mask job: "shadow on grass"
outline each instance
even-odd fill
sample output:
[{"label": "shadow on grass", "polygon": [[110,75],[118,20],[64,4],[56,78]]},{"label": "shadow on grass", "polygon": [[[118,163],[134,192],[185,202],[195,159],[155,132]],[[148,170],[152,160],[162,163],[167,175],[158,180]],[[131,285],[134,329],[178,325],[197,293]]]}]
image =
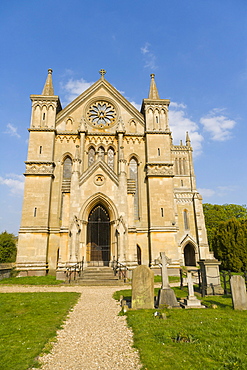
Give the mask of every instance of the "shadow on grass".
[{"label": "shadow on grass", "polygon": [[231,296],[229,295],[223,295],[221,296],[208,296],[202,299],[202,303],[206,305],[206,306],[210,308],[214,305],[216,305],[220,308],[225,309],[232,309],[232,303]]}]

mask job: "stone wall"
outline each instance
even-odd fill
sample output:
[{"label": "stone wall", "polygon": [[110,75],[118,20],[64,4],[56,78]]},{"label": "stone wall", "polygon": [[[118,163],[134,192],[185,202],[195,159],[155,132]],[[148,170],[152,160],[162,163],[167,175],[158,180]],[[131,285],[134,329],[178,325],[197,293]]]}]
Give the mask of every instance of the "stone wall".
[{"label": "stone wall", "polygon": [[15,263],[4,263],[0,264],[0,280],[1,280],[5,278],[9,278],[11,275],[11,273],[15,266]]}]

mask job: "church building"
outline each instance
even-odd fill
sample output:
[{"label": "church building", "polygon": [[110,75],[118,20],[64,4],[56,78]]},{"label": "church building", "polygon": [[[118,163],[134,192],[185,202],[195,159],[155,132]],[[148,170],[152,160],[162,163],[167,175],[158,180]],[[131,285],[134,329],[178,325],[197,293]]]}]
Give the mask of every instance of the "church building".
[{"label": "church building", "polygon": [[84,260],[84,268],[91,266],[110,266],[114,260],[132,269],[140,263],[154,268],[161,252],[165,252],[169,262],[169,268],[175,272],[183,265],[195,266],[198,261],[204,259],[213,259],[213,255],[209,252],[201,197],[196,188],[191,142],[187,132],[185,142],[178,145],[173,144],[172,133],[169,127],[169,100],[160,98],[153,74],[152,73],[148,98],[144,98],[140,112],[105,79],[105,70],[100,70],[100,79],[80,95],[66,107],[62,108],[59,98],[54,92],[52,80],[52,70],[50,69],[41,95],[31,95],[32,107],[28,153],[26,164],[24,198],[16,267],[21,276],[55,274],[62,279],[67,267]]}]

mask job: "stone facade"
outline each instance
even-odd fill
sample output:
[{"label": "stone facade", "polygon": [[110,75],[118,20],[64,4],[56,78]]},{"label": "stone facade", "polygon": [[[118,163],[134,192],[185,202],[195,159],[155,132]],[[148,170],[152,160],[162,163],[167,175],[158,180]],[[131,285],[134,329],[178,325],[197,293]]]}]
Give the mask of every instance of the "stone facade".
[{"label": "stone facade", "polygon": [[160,99],[153,74],[151,78],[149,97],[143,100],[142,107],[140,112],[119,93],[105,78],[105,71],[101,70],[101,78],[62,110],[58,95],[54,95],[52,80],[52,71],[48,69],[48,76],[41,95],[31,95],[32,109],[28,154],[26,165],[24,199],[18,246],[17,268],[22,275],[43,275],[47,273],[63,272],[66,267],[84,259],[85,266],[97,264],[107,265],[115,259],[131,268],[141,264],[153,267],[161,252],[165,252],[170,262],[169,267],[176,270],[182,265],[194,265],[201,259],[209,259],[213,258],[209,251],[202,207],[202,199],[196,188],[191,143],[187,132],[185,144],[173,145],[168,117],[170,100]]}]

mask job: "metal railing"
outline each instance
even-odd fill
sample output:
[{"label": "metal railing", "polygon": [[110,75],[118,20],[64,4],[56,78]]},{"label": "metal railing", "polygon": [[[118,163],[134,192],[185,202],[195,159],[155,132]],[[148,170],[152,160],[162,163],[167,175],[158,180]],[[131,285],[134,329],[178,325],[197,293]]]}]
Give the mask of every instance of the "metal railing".
[{"label": "metal railing", "polygon": [[[211,283],[208,287],[206,282],[209,277],[211,279],[209,280],[215,279],[219,279],[220,277],[220,282],[225,295],[231,295],[231,291],[230,280],[233,275],[233,274],[230,270],[228,271],[223,271],[225,270],[220,271],[220,275],[218,276],[213,276],[205,275],[205,271],[204,273],[199,269],[197,270],[192,270],[192,275],[196,278],[197,278],[198,289],[202,296],[203,297],[209,293],[207,291],[209,287],[211,290],[211,294],[215,296],[215,287],[213,283]],[[180,269],[180,289],[184,289],[183,288],[186,284],[184,286],[184,280],[187,276],[187,272]],[[238,275],[242,276],[245,280],[246,287],[247,289],[247,271],[242,272],[238,273]]]},{"label": "metal railing", "polygon": [[114,276],[118,276],[119,281],[120,280],[124,280],[125,283],[127,279],[127,275],[128,267],[124,265],[115,259],[115,257],[113,257],[112,266],[114,272]]},{"label": "metal railing", "polygon": [[69,284],[71,281],[71,280],[75,280],[74,281],[78,279],[78,277],[81,277],[81,274],[83,270],[84,261],[84,257],[82,260],[83,261],[78,262],[75,264],[66,268],[66,280]]},{"label": "metal railing", "polygon": [[[227,295],[231,294],[231,291],[230,280],[233,275],[233,274],[230,270],[226,271],[222,270],[220,274],[221,276],[221,283],[223,287],[224,291],[224,294]],[[242,272],[238,273],[238,275],[242,276],[245,280],[246,287],[247,289],[247,271]]]}]

